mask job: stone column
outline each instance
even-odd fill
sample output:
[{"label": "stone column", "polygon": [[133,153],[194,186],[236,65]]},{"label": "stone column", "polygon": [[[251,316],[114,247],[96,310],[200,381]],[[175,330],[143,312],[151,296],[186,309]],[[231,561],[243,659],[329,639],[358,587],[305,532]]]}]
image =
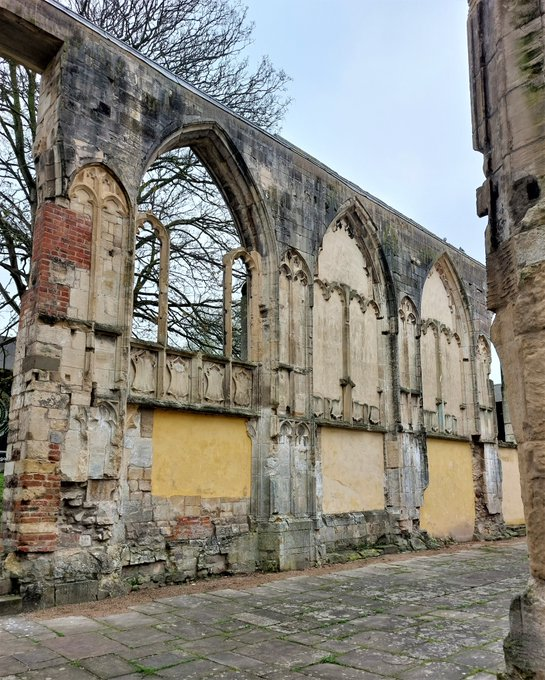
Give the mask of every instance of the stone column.
[{"label": "stone column", "polygon": [[545,88],[544,65],[545,55],[544,4],[538,0],[470,0],[468,26],[473,117],[474,147],[483,153],[486,180],[477,193],[477,208],[480,216],[488,215],[487,235],[488,307],[496,313],[492,336],[500,357],[510,398],[510,407],[515,436],[518,442],[522,488],[528,532],[531,578],[527,591],[512,602],[510,632],[504,644],[507,669],[504,677],[513,680],[545,679]]},{"label": "stone column", "polygon": [[70,395],[60,378],[62,346],[70,332],[66,327],[54,327],[66,319],[69,307],[70,289],[68,272],[77,268],[86,271],[90,268],[91,224],[89,219],[52,202],[41,204],[35,220],[31,284],[23,299],[18,335],[10,416],[10,436],[9,459],[6,465],[6,480],[4,530],[6,550],[22,553],[52,553],[58,546],[58,518],[61,501],[60,497],[61,477],[60,462],[68,427]]}]

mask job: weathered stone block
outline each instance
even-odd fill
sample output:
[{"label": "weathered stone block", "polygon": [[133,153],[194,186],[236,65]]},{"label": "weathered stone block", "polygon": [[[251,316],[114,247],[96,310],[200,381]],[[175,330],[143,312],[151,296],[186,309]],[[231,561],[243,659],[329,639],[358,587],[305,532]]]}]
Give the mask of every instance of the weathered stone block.
[{"label": "weathered stone block", "polygon": [[59,584],[55,586],[55,605],[60,606],[73,603],[90,601],[98,599],[98,581],[79,581],[69,583]]}]

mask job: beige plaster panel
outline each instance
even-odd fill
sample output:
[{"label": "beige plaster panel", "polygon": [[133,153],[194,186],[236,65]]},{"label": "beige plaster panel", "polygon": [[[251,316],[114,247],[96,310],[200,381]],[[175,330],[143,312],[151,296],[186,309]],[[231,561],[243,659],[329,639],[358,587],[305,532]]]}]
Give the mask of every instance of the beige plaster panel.
[{"label": "beige plaster panel", "polygon": [[429,274],[424,286],[422,301],[421,319],[434,319],[439,321],[451,329],[455,329],[456,325],[453,311],[454,308],[445,288],[445,286],[437,269],[434,267]]},{"label": "beige plaster panel", "polygon": [[465,403],[467,400],[464,393],[462,352],[455,338],[448,339],[444,333],[440,333],[441,359],[441,385],[442,399],[445,403],[445,412],[456,417],[459,425],[459,433],[466,432],[464,411],[460,410],[460,405]]},{"label": "beige plaster panel", "polygon": [[439,397],[438,382],[438,371],[437,338],[432,327],[428,327],[425,334],[421,335],[421,352],[422,374],[423,408],[429,411],[436,411],[437,407],[436,399]]},{"label": "beige plaster panel", "polygon": [[400,320],[400,331],[398,336],[400,371],[400,383],[402,387],[416,391],[419,387],[418,374],[418,366],[417,357],[418,347],[416,339],[416,323],[404,320]]},{"label": "beige plaster panel", "polygon": [[499,448],[498,452],[501,461],[502,471],[502,511],[504,520],[507,525],[520,525],[525,523],[523,503],[522,503],[518,456],[517,450],[510,448]]},{"label": "beige plaster panel", "polygon": [[353,399],[371,405],[378,405],[379,401],[378,389],[380,385],[379,368],[380,359],[379,355],[378,344],[383,338],[379,324],[373,309],[369,308],[363,314],[357,301],[352,300],[350,304],[350,349],[351,357],[350,376],[355,384],[352,394]]},{"label": "beige plaster panel", "polygon": [[245,419],[203,414],[187,413],[177,411],[158,410],[154,412],[153,435],[152,494],[161,497],[184,496],[246,498],[250,496],[251,474],[251,441],[247,433]]},{"label": "beige plaster panel", "polygon": [[290,364],[290,317],[291,313],[290,304],[290,280],[282,272],[279,279],[279,360],[281,363]]},{"label": "beige plaster panel", "polygon": [[384,441],[381,433],[330,428],[325,427],[320,430],[323,483],[323,512],[330,514],[358,511],[384,509]]},{"label": "beige plaster panel", "polygon": [[327,231],[324,237],[318,261],[318,278],[324,281],[342,283],[368,298],[372,298],[373,294],[371,279],[367,272],[367,264],[356,242],[345,229],[340,228],[335,231],[331,229]]},{"label": "beige plaster panel", "polygon": [[421,509],[420,524],[421,528],[437,538],[446,538],[451,537],[457,541],[469,541],[473,538],[475,519],[475,507],[471,447],[469,442],[435,439],[428,438],[427,449],[429,468],[429,484],[424,493],[424,501]]},{"label": "beige plaster panel", "polygon": [[313,324],[314,349],[313,362],[314,394],[334,399],[341,399],[340,381],[343,376],[343,349],[342,336],[344,320],[342,301],[338,292],[334,290],[328,300],[324,299],[319,286],[316,285]]}]

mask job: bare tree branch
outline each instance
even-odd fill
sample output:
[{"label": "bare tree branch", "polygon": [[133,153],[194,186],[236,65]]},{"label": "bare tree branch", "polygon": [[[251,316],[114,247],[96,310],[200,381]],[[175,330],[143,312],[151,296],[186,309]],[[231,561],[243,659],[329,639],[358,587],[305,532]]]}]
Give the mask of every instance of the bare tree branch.
[{"label": "bare tree branch", "polygon": [[[251,42],[253,26],[247,19],[247,10],[236,0],[64,0],[65,5],[250,120],[272,131],[277,131],[290,100],[284,95],[289,78],[265,57],[252,69],[243,53]],[[169,342],[176,346],[221,353],[223,340],[222,255],[241,243],[231,216],[213,180],[189,148],[169,152],[157,160],[143,179],[138,200],[140,209],[152,211],[169,231],[171,256],[169,300]],[[27,287],[36,201],[35,173],[32,156],[32,147],[36,134],[36,111],[39,82],[36,74],[10,62],[0,60],[0,336],[13,332],[17,322],[21,296]],[[159,248],[147,230],[141,230],[137,238],[135,273],[133,332],[145,339],[153,339],[158,316]],[[234,309],[238,307],[245,276],[235,274]]]}]

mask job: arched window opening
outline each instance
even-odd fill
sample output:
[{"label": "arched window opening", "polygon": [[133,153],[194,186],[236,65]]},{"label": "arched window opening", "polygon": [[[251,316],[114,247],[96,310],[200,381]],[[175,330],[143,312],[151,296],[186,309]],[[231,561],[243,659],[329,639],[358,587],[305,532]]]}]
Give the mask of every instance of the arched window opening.
[{"label": "arched window opening", "polygon": [[466,436],[474,432],[474,411],[471,369],[471,335],[466,307],[457,277],[448,259],[443,255],[432,268],[424,285],[421,308],[421,326],[422,336],[420,346],[421,354],[423,403],[425,425],[428,432],[440,432],[445,434]]},{"label": "arched window opening", "polygon": [[[138,199],[139,209],[153,214],[164,227],[169,241],[168,284],[168,306],[166,312],[166,337],[163,341],[171,348],[213,355],[225,355],[224,336],[223,257],[227,253],[243,246],[232,216],[215,181],[190,148],[173,149],[159,157],[144,176]],[[153,295],[155,295],[155,308],[158,313],[158,257],[157,246],[150,253],[151,240],[138,263],[140,277],[134,298],[134,318],[146,316],[146,341],[152,332]],[[233,286],[234,307],[241,315],[244,281],[237,264],[237,284]],[[237,348],[244,341],[240,319],[238,323]],[[149,261],[152,254],[156,261]]]},{"label": "arched window opening", "polygon": [[[205,158],[210,153],[212,172],[219,167],[226,171],[225,181],[208,173],[193,151],[187,148],[176,149],[160,156],[144,177],[138,200],[141,212],[136,224],[133,321],[133,344],[131,348],[130,388],[133,397],[226,409],[249,410],[255,406],[256,367],[247,364],[258,360],[262,346],[259,325],[259,281],[261,266],[258,252],[244,247],[224,196],[236,203],[239,186],[230,174],[229,158],[218,163],[216,147],[199,148]],[[237,216],[247,228],[246,238],[253,243],[253,234],[246,216]]]},{"label": "arched window opening", "polygon": [[386,307],[385,288],[377,255],[371,236],[357,209],[353,208],[340,216],[326,231],[318,258],[314,289],[313,328],[313,409],[316,417],[365,426],[378,426],[385,422],[388,405],[385,398],[389,380]]}]

